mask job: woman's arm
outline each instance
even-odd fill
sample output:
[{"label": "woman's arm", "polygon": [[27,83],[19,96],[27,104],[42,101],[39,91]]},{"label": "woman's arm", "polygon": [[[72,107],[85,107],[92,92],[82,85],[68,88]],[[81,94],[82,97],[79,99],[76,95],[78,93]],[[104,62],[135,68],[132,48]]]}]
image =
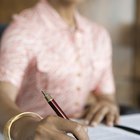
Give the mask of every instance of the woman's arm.
[{"label": "woman's arm", "polygon": [[0,130],[2,133],[5,124],[10,118],[22,112],[20,110],[17,106],[14,101],[15,100],[15,96],[17,92],[17,88],[11,84],[7,82],[0,82],[0,117],[1,115],[0,120]]},{"label": "woman's arm", "polygon": [[100,122],[105,121],[105,123],[109,126],[113,126],[113,125],[118,123],[119,119],[119,109],[115,99],[115,94],[109,94],[111,95],[105,94],[97,93],[99,94],[91,94],[90,98],[90,102],[88,102],[88,106],[86,111],[84,115],[84,117],[86,120],[87,124],[89,124],[93,126],[95,126],[99,124]]},{"label": "woman's arm", "polygon": [[[14,123],[11,130],[11,134],[14,140],[41,140],[46,140],[47,137],[47,140],[58,139],[65,140],[69,140],[73,139],[66,134],[68,133],[72,133],[77,139],[82,140],[88,140],[88,136],[84,126],[81,125],[75,122],[69,121],[71,120],[66,120],[61,118],[52,116],[49,116],[39,121],[37,119],[30,117],[28,117],[22,118]],[[0,82],[0,128],[1,132],[2,132],[7,121],[12,117],[22,112],[20,110],[17,106],[14,101],[15,100],[15,96],[17,92],[17,88],[12,85],[13,84],[2,82]]]}]

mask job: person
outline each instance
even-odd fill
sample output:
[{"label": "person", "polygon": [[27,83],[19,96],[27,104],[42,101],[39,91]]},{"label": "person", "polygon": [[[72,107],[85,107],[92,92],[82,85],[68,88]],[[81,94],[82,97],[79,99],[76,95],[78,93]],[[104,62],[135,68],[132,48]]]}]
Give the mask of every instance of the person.
[{"label": "person", "polygon": [[88,20],[79,14],[77,10],[77,5],[83,0],[41,0],[33,7],[25,10],[18,15],[15,15],[13,21],[8,28],[3,36],[1,43],[0,66],[0,122],[1,130],[3,130],[5,124],[10,118],[24,112],[33,112],[40,115],[44,118],[41,121],[34,117],[23,117],[13,123],[11,130],[11,134],[14,139],[26,139],[45,140],[46,138],[49,140],[54,139],[72,139],[66,135],[66,132],[70,132],[76,136],[80,140],[86,140],[88,137],[84,127],[84,125],[62,119],[58,117],[50,116],[55,114],[46,102],[40,92],[41,89],[46,90],[50,93],[62,108],[67,115],[72,118],[83,118],[85,125],[95,126],[104,120],[107,125],[111,126],[119,121],[119,111],[115,99],[115,89],[112,71],[112,54],[111,41],[108,32],[102,26]]}]

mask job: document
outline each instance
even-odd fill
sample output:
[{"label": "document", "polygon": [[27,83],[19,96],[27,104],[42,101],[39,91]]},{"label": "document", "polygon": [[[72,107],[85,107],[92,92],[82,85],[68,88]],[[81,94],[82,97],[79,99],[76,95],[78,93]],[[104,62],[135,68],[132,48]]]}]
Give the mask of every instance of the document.
[{"label": "document", "polygon": [[88,132],[88,133],[90,140],[140,140],[140,136],[132,133],[128,132],[127,131],[112,127],[101,126],[101,125],[95,128],[91,127],[89,127]]},{"label": "document", "polygon": [[2,134],[0,132],[0,140],[4,140]]},{"label": "document", "polygon": [[120,123],[121,125],[128,126],[129,127],[140,131],[140,114],[135,114],[137,115],[128,115],[121,117],[121,122]]},{"label": "document", "polygon": [[[104,125],[99,125],[99,126],[95,128],[91,127],[88,128],[88,132],[90,139],[91,140],[140,140],[140,133],[139,135],[119,128],[112,127],[108,127]],[[120,120],[120,125],[125,126],[138,130],[140,130],[140,114],[136,115],[130,115],[122,116]]]}]

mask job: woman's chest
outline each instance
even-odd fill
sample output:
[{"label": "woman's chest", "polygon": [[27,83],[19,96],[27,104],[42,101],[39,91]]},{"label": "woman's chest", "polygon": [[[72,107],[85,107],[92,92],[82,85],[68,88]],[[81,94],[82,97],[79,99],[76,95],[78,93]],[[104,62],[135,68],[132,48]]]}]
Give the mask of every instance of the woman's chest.
[{"label": "woman's chest", "polygon": [[70,35],[63,33],[59,34],[50,34],[48,39],[47,37],[43,39],[41,48],[39,52],[37,54],[37,64],[38,70],[42,75],[44,79],[45,76],[49,83],[50,82],[64,83],[70,85],[70,84],[74,84],[74,81],[77,81],[77,83],[83,82],[83,84],[91,83],[92,86],[93,84],[93,80],[96,84],[99,80],[101,75],[101,71],[98,70],[100,69],[97,64],[96,66],[98,59],[96,62],[96,49],[94,52],[94,44],[93,40],[89,37],[88,36],[77,33],[73,35]]},{"label": "woman's chest", "polygon": [[59,33],[54,34],[54,33],[49,35],[48,34],[49,38],[45,37],[44,38],[42,42],[42,46],[38,54],[37,55],[37,60],[39,69],[47,73],[52,73],[61,74],[59,73],[68,74],[74,73],[78,71],[79,71],[80,68],[81,71],[85,71],[92,67],[92,61],[93,53],[94,53],[92,49],[93,45],[92,41],[87,37],[86,37],[82,34],[78,33],[72,34],[64,32],[65,33],[57,34]]}]

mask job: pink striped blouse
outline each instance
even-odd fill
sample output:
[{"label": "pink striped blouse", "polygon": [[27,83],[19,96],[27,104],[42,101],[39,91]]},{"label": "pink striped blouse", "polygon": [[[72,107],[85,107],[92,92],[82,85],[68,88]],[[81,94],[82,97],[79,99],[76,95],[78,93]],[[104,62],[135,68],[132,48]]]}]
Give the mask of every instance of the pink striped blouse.
[{"label": "pink striped blouse", "polygon": [[46,0],[42,0],[31,8],[23,11],[19,15],[15,15],[13,21],[6,31],[1,41],[0,62],[0,81],[10,82],[18,88],[18,93],[15,97],[16,104],[24,111],[32,111],[38,113],[44,117],[49,114],[54,114],[53,110],[49,106],[40,92],[41,88],[47,90],[57,101],[69,117],[79,112],[81,112],[85,104],[87,98],[92,91],[104,94],[111,94],[115,92],[114,82],[112,72],[112,55],[110,37],[104,28],[87,20],[76,12],[75,16],[77,27],[75,31],[67,25],[61,18],[57,12],[50,6]]}]

